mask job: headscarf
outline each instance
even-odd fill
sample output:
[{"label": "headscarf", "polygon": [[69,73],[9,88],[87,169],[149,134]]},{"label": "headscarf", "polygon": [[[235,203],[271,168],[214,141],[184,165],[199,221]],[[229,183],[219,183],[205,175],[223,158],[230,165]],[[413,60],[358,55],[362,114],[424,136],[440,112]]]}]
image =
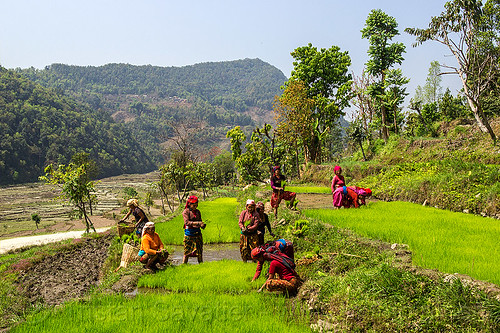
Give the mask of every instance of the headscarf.
[{"label": "headscarf", "polygon": [[280,170],[280,166],[273,166],[272,169],[272,173],[274,174],[276,170]]},{"label": "headscarf", "polygon": [[196,196],[192,195],[193,196],[189,196],[186,202],[186,204],[185,208],[188,208],[189,204],[192,203],[198,203],[198,198]]},{"label": "headscarf", "polygon": [[138,200],[136,199],[129,199],[127,202],[127,206],[130,207],[131,207],[132,205],[136,207],[140,206],[138,204]]},{"label": "headscarf", "polygon": [[147,229],[156,227],[155,226],[153,222],[146,222],[146,224],[144,226],[142,230],[141,237],[141,238],[143,237],[146,230]]},{"label": "headscarf", "polygon": [[246,202],[246,206],[253,205],[255,206],[255,201],[252,199],[248,199]]},{"label": "headscarf", "polygon": [[260,246],[258,247],[257,247],[253,249],[252,248],[251,255],[252,259],[256,259],[259,256],[265,252],[265,250],[263,250]]},{"label": "headscarf", "polygon": [[335,174],[338,170],[342,171],[342,168],[340,166],[336,165],[334,168],[334,170]]}]

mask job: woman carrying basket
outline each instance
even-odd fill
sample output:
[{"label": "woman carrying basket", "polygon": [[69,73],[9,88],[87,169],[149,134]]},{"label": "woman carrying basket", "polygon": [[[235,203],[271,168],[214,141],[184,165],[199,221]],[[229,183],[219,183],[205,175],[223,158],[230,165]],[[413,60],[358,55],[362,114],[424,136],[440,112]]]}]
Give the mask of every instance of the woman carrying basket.
[{"label": "woman carrying basket", "polygon": [[129,207],[129,211],[123,218],[120,222],[125,222],[125,221],[132,213],[135,219],[136,236],[141,237],[143,228],[145,224],[149,221],[146,215],[143,210],[139,207],[137,199],[129,199],[127,202],[127,206]]}]

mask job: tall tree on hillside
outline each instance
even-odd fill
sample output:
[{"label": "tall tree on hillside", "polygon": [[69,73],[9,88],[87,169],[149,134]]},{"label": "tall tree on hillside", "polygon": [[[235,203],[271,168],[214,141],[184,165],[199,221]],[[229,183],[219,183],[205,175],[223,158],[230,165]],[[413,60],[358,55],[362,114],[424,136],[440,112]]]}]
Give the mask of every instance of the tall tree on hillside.
[{"label": "tall tree on hillside", "polygon": [[370,45],[368,52],[370,58],[366,64],[367,72],[375,77],[376,81],[372,86],[371,91],[372,95],[378,100],[381,116],[381,124],[382,138],[386,141],[389,136],[389,128],[390,124],[388,120],[386,106],[383,101],[386,93],[385,88],[387,85],[386,79],[388,70],[396,64],[401,64],[404,59],[402,55],[405,51],[405,47],[403,43],[389,43],[399,33],[397,29],[398,24],[395,19],[378,9],[371,11],[362,30],[362,38],[368,38]]},{"label": "tall tree on hillside", "polygon": [[441,73],[441,68],[438,61],[432,61],[429,68],[428,73],[425,84],[423,88],[423,92],[425,100],[424,99],[424,104],[431,103],[437,103],[442,94],[442,89],[441,84],[442,80]]},{"label": "tall tree on hillside", "polygon": [[445,3],[445,11],[438,16],[432,17],[427,29],[411,28],[404,29],[406,32],[416,37],[415,46],[429,40],[436,41],[447,46],[454,56],[458,66],[443,66],[451,69],[450,73],[459,75],[470,108],[481,131],[488,133],[493,141],[496,142],[496,136],[491,127],[489,122],[484,113],[480,99],[486,94],[491,83],[498,78],[500,53],[500,39],[498,21],[498,15],[500,11],[500,4],[495,0],[488,0],[484,7],[481,1],[473,0],[454,0]]},{"label": "tall tree on hillside", "polygon": [[298,163],[300,152],[302,149],[306,164],[311,157],[310,146],[313,141],[314,131],[313,127],[314,121],[313,114],[314,104],[314,99],[308,97],[306,87],[303,82],[295,80],[290,80],[280,97],[275,97],[274,109],[275,117],[277,124],[276,132],[279,140],[288,146],[293,147],[296,163]]},{"label": "tall tree on hillside", "polygon": [[339,117],[344,115],[343,109],[348,106],[351,95],[350,87],[352,83],[352,78],[348,71],[351,61],[350,57],[347,52],[341,52],[339,46],[333,46],[328,49],[323,48],[319,50],[310,43],[306,46],[300,47],[294,50],[291,54],[295,61],[293,62],[294,68],[291,74],[290,80],[285,83],[285,88],[293,82],[296,81],[302,82],[306,87],[307,98],[314,100],[314,106],[311,114],[314,126],[314,134],[309,152],[311,159],[318,163],[322,161],[321,151],[322,139],[329,128],[335,125]]},{"label": "tall tree on hillside", "polygon": [[353,93],[353,98],[352,103],[356,108],[354,116],[355,119],[359,119],[363,127],[363,130],[368,140],[370,137],[371,127],[374,119],[375,113],[375,101],[373,96],[368,93],[368,89],[374,82],[374,78],[369,74],[364,70],[360,76],[354,76],[352,89]]}]

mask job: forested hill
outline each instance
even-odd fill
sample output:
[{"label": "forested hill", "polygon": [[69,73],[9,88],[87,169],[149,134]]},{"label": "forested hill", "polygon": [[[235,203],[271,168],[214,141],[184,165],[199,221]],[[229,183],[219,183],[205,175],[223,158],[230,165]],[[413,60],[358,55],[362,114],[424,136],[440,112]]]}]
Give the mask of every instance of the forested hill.
[{"label": "forested hill", "polygon": [[97,163],[99,176],[139,172],[152,170],[155,166],[126,128],[121,124],[116,124],[109,115],[95,110],[68,97],[63,96],[30,81],[7,69],[0,67],[0,184],[8,184],[35,181],[48,163],[68,163],[74,154],[84,152]]},{"label": "forested hill", "polygon": [[176,96],[182,98],[198,97],[214,106],[221,106],[228,110],[243,112],[253,107],[271,110],[274,96],[280,94],[280,86],[285,82],[286,78],[282,72],[275,67],[259,59],[246,59],[232,61],[203,63],[182,67],[137,66],[126,64],[109,64],[98,67],[89,66],[85,67],[56,64],[47,67],[43,70],[30,69],[22,70],[24,75],[42,84],[64,90],[70,90],[78,92],[92,92],[106,95],[147,94],[152,94],[160,98]]},{"label": "forested hill", "polygon": [[197,151],[205,152],[215,147],[224,149],[228,149],[228,141],[225,136],[229,128],[238,125],[244,127],[246,134],[257,125],[274,121],[272,106],[275,95],[280,95],[280,88],[287,79],[282,72],[275,67],[259,59],[246,59],[233,61],[204,63],[182,67],[137,66],[126,64],[110,64],[98,67],[89,66],[85,67],[54,64],[42,70],[31,69],[16,69],[19,73],[33,81],[75,98],[95,109],[111,115],[116,122],[122,123],[132,133],[142,148],[157,166],[165,162],[165,153],[171,152],[184,127],[196,132]]}]

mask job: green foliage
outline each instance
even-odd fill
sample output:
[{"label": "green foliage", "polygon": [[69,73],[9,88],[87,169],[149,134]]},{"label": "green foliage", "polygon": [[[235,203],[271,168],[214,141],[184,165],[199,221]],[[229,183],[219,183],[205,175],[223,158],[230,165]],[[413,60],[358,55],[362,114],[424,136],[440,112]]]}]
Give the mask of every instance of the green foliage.
[{"label": "green foliage", "polygon": [[129,244],[133,246],[139,246],[140,244],[140,240],[135,233],[131,233],[133,234],[125,234],[121,236],[120,242],[123,244]]},{"label": "green foliage", "polygon": [[132,187],[128,187],[128,186],[123,188],[124,199],[127,200],[133,198],[137,198],[138,196],[138,192]]},{"label": "green foliage", "polygon": [[[365,26],[362,30],[362,38],[368,38],[370,45],[368,51],[370,58],[366,64],[367,72],[373,76],[375,80],[368,88],[368,94],[374,98],[378,105],[376,107],[380,110],[381,130],[384,140],[388,139],[391,123],[398,125],[398,117],[397,113],[399,106],[403,100],[406,93],[402,86],[410,81],[407,78],[403,77],[401,71],[390,69],[397,64],[401,64],[404,59],[402,55],[405,53],[405,47],[403,43],[390,43],[395,36],[399,35],[396,20],[379,9],[374,9],[369,14],[366,21]],[[391,111],[393,121],[390,121],[391,117]],[[397,132],[397,128],[392,129]]]},{"label": "green foliage", "polygon": [[[132,135],[137,142],[123,150],[124,154],[137,152],[143,164],[150,163],[146,172],[165,162],[162,143],[176,139],[176,129],[181,122],[188,122],[190,126],[194,124],[204,124],[196,132],[196,146],[199,151],[207,151],[219,145],[227,131],[226,126],[253,126],[254,122],[249,115],[249,111],[259,114],[271,110],[274,96],[280,94],[280,87],[287,78],[278,69],[258,59],[245,59],[235,61],[207,63],[181,67],[136,66],[125,64],[110,64],[98,67],[88,66],[83,67],[54,64],[42,70],[31,69],[19,70],[23,75],[40,84],[62,91],[87,104],[93,109],[106,116],[112,115],[120,125],[122,136]],[[127,170],[121,173],[132,173]]]},{"label": "green foliage", "polygon": [[259,129],[258,128],[252,132],[251,141],[245,144],[245,150],[243,153],[240,146],[246,139],[246,137],[238,125],[235,128],[229,131],[226,136],[230,138],[231,144],[232,156],[236,167],[242,180],[246,182],[260,181],[262,182],[269,171],[272,165],[271,161],[270,148],[268,140],[262,138],[258,133]]},{"label": "green foliage", "polygon": [[[408,217],[408,225],[411,225],[411,214],[406,207],[397,212],[380,207],[379,214],[373,211],[373,207],[364,207],[360,209],[304,211],[308,214],[316,217],[309,222],[310,230],[306,238],[292,237],[298,260],[297,272],[307,281],[301,292],[305,295],[314,295],[303,300],[318,313],[329,313],[323,317],[330,322],[339,323],[337,329],[341,331],[411,331],[415,330],[432,331],[494,331],[498,329],[497,317],[498,305],[494,298],[477,289],[466,286],[456,279],[446,282],[438,276],[428,276],[395,267],[398,263],[398,257],[394,258],[394,253],[383,251],[384,246],[379,242],[363,238],[359,234],[336,226],[348,226],[353,223],[382,231],[392,219],[387,218],[403,213]],[[427,228],[418,225],[414,232],[415,237]],[[362,216],[362,220],[357,224],[356,219]],[[333,223],[330,227],[322,222]],[[370,221],[373,213],[376,220]],[[436,252],[437,245],[431,251]],[[399,225],[395,222],[394,229]],[[282,232],[279,226],[277,232]]]},{"label": "green foliage", "polygon": [[86,224],[86,231],[88,234],[91,227],[95,233],[95,231],[93,224],[87,214],[87,210],[91,208],[92,204],[97,202],[95,194],[94,182],[89,180],[86,171],[86,164],[79,165],[69,164],[68,166],[60,165],[55,170],[52,164],[51,164],[45,168],[45,175],[39,178],[49,184],[56,185],[60,185],[62,190],[61,194],[58,198],[65,198],[78,209],[79,212],[84,219]]},{"label": "green foliage", "polygon": [[294,226],[289,226],[287,229],[287,233],[294,236],[301,237],[305,236],[308,233],[309,229],[309,224],[308,220],[300,219],[302,220],[296,220],[293,225]]},{"label": "green foliage", "polygon": [[[310,43],[306,46],[297,48],[291,54],[295,61],[293,62],[294,68],[291,74],[290,80],[285,83],[285,90],[295,82],[299,82],[304,83],[307,97],[312,100],[314,104],[312,108],[309,106],[304,109],[310,114],[311,118],[309,126],[312,124],[313,130],[309,136],[309,147],[308,151],[310,158],[316,162],[322,162],[322,146],[325,141],[326,134],[331,128],[335,127],[340,116],[344,115],[343,109],[349,106],[349,102],[351,95],[352,76],[348,72],[348,68],[351,64],[351,59],[347,52],[341,52],[339,46],[333,46],[328,49],[323,48],[319,50]],[[312,113],[308,110],[314,110]]]},{"label": "green foliage", "polygon": [[35,222],[36,226],[37,230],[41,221],[41,217],[36,213],[32,213],[34,214],[31,214],[31,220]]},{"label": "green foliage", "polygon": [[35,181],[43,172],[44,167],[49,164],[67,164],[73,157],[81,159],[73,162],[80,163],[83,158],[95,161],[95,168],[89,163],[90,176],[104,177],[126,173],[138,173],[152,170],[153,166],[148,156],[139,149],[131,149],[137,147],[137,143],[123,125],[116,124],[107,113],[100,112],[74,100],[32,82],[0,66],[0,184],[8,184]]}]

